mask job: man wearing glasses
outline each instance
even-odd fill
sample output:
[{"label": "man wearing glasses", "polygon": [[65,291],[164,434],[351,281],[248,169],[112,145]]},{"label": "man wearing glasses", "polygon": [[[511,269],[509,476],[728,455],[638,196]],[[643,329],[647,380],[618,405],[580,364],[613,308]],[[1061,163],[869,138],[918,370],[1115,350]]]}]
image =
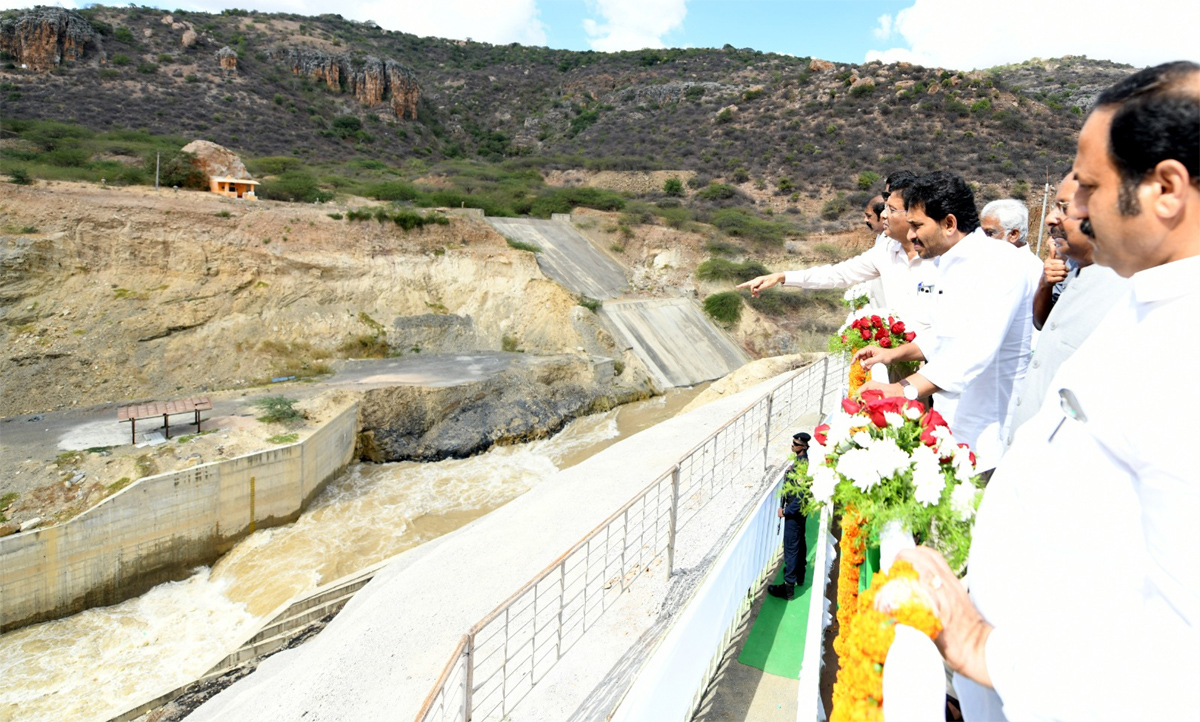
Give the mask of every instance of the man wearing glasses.
[{"label": "man wearing glasses", "polygon": [[763,275],[736,287],[750,290],[755,297],[762,291],[777,285],[814,289],[847,288],[853,285],[877,279],[882,287],[882,298],[875,298],[875,305],[898,314],[908,329],[920,336],[929,332],[928,314],[917,290],[921,283],[931,279],[934,271],[934,264],[919,258],[907,236],[908,227],[904,215],[903,190],[916,181],[916,175],[908,171],[898,171],[888,176],[883,195],[885,206],[880,217],[884,225],[884,232],[871,249],[844,262],[795,271],[781,272]]},{"label": "man wearing glasses", "polygon": [[[1076,193],[1079,185],[1071,172],[1059,184],[1055,204],[1045,220],[1052,245],[1043,276],[1034,296],[1033,305],[1034,324],[1042,333],[1025,377],[1017,386],[1004,433],[1005,450],[1012,445],[1015,430],[1035,415],[1040,408],[1053,377],[1060,365],[1073,354],[1099,324],[1116,301],[1126,293],[1128,281],[1109,268],[1093,264],[1093,244],[1078,218],[1068,214],[1070,200]],[[1051,295],[1058,281],[1066,282],[1066,287],[1056,302]],[[1070,260],[1074,266],[1069,272],[1061,257]]]},{"label": "man wearing glasses", "polygon": [[[806,519],[802,511],[804,499],[789,496],[781,496],[778,516],[784,520],[784,579],[782,584],[768,586],[768,594],[788,601],[794,598],[796,584],[802,584],[806,573],[805,565],[807,554],[807,546],[805,536]],[[793,436],[791,449],[797,463],[808,460],[807,451],[811,437],[808,433],[800,432]]]}]

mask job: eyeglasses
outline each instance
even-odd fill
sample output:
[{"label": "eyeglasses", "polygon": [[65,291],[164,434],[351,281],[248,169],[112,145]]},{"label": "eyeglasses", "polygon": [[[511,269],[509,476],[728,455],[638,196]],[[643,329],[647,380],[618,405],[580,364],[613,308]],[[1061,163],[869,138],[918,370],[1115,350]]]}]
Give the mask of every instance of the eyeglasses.
[{"label": "eyeglasses", "polygon": [[889,214],[900,214],[902,215],[906,213],[905,208],[894,208],[890,206],[886,206],[884,210]]},{"label": "eyeglasses", "polygon": [[1053,209],[1065,215],[1068,213],[1069,205],[1069,201],[1056,201],[1054,204]]}]

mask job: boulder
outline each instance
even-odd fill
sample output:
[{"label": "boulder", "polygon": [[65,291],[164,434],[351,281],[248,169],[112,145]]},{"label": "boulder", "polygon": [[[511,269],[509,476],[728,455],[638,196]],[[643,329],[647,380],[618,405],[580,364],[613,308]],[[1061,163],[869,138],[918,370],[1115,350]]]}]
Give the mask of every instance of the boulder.
[{"label": "boulder", "polygon": [[27,12],[0,21],[0,49],[8,53],[17,65],[41,72],[48,71],[67,61],[81,60],[87,46],[99,47],[99,38],[86,19],[74,12],[54,7],[38,7]]},{"label": "boulder", "polygon": [[817,59],[811,59],[809,66],[809,70],[812,72],[826,72],[834,69],[834,64],[828,61]]},{"label": "boulder", "polygon": [[216,52],[216,56],[222,70],[237,72],[238,55],[237,52],[228,46],[225,46]]},{"label": "boulder", "polygon": [[220,145],[204,140],[196,140],[184,146],[182,150],[195,156],[198,167],[209,177],[226,177],[242,179],[252,179],[243,163],[236,154]]},{"label": "boulder", "polygon": [[197,34],[193,29],[188,29],[183,34],[180,41],[183,48],[186,48],[190,47],[196,43],[198,38]]}]

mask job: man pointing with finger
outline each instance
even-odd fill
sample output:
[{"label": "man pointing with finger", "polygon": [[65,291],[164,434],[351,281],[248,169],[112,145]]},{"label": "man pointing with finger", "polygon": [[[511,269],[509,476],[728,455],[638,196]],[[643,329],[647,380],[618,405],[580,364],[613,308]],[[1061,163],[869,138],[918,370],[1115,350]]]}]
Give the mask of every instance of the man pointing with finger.
[{"label": "man pointing with finger", "polygon": [[909,240],[923,259],[933,260],[937,269],[932,281],[921,285],[920,293],[927,295],[932,329],[931,335],[891,349],[867,347],[854,356],[865,366],[902,361],[927,361],[921,371],[895,384],[867,383],[863,389],[878,388],[887,396],[921,397],[933,393],[935,405],[958,439],[975,449],[982,469],[991,468],[1001,451],[1001,426],[1006,414],[1014,382],[1023,375],[1028,358],[1032,330],[1031,301],[1036,281],[1026,270],[1024,251],[1005,243],[997,243],[981,232],[972,190],[961,177],[940,170],[920,177],[905,193]]}]

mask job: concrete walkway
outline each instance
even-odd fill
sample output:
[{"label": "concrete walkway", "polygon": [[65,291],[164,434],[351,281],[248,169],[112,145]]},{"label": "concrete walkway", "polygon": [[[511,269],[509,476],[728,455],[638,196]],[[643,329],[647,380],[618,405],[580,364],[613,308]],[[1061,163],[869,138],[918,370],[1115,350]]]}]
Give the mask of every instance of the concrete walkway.
[{"label": "concrete walkway", "polygon": [[[599,524],[696,445],[777,383],[773,380],[665,422],[614,445],[585,462],[560,473],[509,504],[459,530],[401,556],[363,589],[314,641],[266,660],[257,671],[224,691],[191,714],[196,721],[242,719],[293,721],[413,719],[465,631]],[[613,609],[603,617],[617,633],[598,635],[604,655],[580,642],[537,689],[519,708],[521,719],[602,719],[622,690],[603,684],[615,668],[634,674],[639,664],[623,652],[654,644],[657,613],[664,608],[664,597],[655,591],[648,599],[633,591],[620,597],[626,613]],[[703,539],[676,558],[680,569],[698,565],[722,536],[701,522],[689,527]],[[665,575],[653,569],[634,583],[632,590],[666,590]],[[733,521],[744,505],[732,500],[705,505]],[[621,629],[625,620],[641,620]],[[747,499],[755,492],[742,489]]]}]

